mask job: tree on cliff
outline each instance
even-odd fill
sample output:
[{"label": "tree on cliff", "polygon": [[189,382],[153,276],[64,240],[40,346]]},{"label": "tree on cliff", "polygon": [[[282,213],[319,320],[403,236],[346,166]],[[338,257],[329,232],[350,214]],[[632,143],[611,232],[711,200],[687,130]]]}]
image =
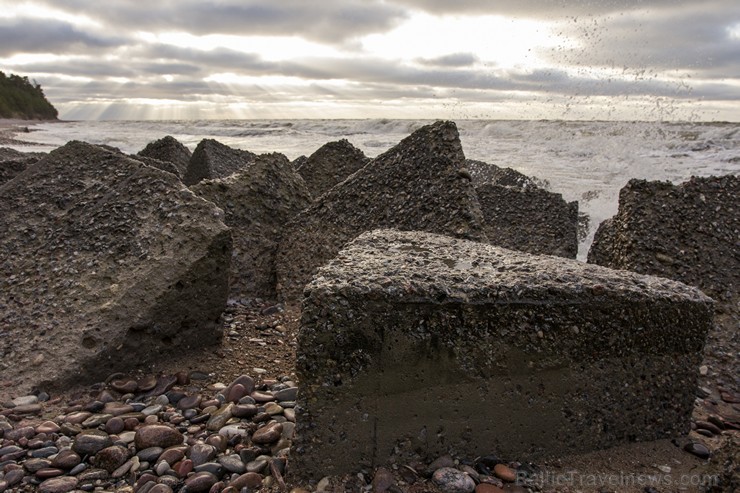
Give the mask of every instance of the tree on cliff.
[{"label": "tree on cliff", "polygon": [[12,74],[7,75],[0,70],[0,118],[41,119],[57,119],[58,112],[46,98],[40,85],[36,83],[31,83],[28,78]]}]

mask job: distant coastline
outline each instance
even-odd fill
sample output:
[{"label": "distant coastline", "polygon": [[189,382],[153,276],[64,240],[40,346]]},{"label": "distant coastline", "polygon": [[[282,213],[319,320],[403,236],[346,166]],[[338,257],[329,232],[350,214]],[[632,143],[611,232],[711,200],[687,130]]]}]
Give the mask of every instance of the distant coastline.
[{"label": "distant coastline", "polygon": [[37,143],[25,141],[17,136],[33,131],[32,126],[43,123],[61,123],[61,121],[56,119],[52,120],[36,119],[31,120],[19,119],[10,119],[0,118],[0,146],[5,146],[12,145],[16,146],[37,145]]}]

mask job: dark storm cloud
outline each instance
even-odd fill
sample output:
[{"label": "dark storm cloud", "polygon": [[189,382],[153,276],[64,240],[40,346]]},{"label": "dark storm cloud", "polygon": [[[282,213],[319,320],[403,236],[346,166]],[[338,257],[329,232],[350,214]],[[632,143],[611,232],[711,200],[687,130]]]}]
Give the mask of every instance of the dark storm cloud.
[{"label": "dark storm cloud", "polygon": [[119,46],[124,43],[123,39],[105,36],[85,31],[66,22],[48,19],[24,18],[0,18],[0,55],[8,56],[21,53],[46,53],[65,54],[71,51],[89,51],[93,49],[101,49]]},{"label": "dark storm cloud", "polygon": [[213,34],[301,36],[308,39],[337,43],[366,34],[388,30],[406,17],[406,11],[396,6],[376,1],[352,0],[323,0],[319,2],[311,2],[304,0],[284,0],[269,2],[253,0],[237,1],[204,2],[200,0],[160,1],[147,3],[145,8],[139,0],[110,0],[102,2],[90,2],[86,0],[48,1],[42,2],[51,6],[90,16],[122,29],[157,31],[184,31],[198,35]]}]

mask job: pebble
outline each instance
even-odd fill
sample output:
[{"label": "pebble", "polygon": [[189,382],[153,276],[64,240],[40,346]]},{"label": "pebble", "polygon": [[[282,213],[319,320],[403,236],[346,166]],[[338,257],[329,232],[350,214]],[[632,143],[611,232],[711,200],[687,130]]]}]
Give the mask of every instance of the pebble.
[{"label": "pebble", "polygon": [[384,493],[395,483],[395,479],[392,473],[386,468],[380,467],[376,471],[372,481],[372,493]]},{"label": "pebble", "polygon": [[120,467],[129,459],[130,455],[129,450],[121,446],[115,445],[101,450],[95,455],[95,463],[97,467],[104,469],[111,473]]},{"label": "pebble", "polygon": [[213,474],[209,472],[198,472],[191,476],[185,481],[185,485],[188,491],[194,493],[204,492],[209,491],[212,486],[218,482],[218,478]]},{"label": "pebble", "polygon": [[246,472],[246,466],[242,461],[239,455],[235,454],[220,457],[218,461],[228,472],[233,473],[242,474]]},{"label": "pebble", "polygon": [[263,480],[263,476],[259,474],[252,472],[248,472],[241,475],[234,480],[229,483],[229,486],[234,487],[237,491],[241,491],[243,487],[252,490],[258,488],[262,485]]},{"label": "pebble", "polygon": [[711,454],[707,447],[700,443],[695,442],[691,442],[684,445],[684,450],[702,459],[708,459]]},{"label": "pebble", "polygon": [[39,486],[39,492],[44,493],[66,493],[75,489],[78,484],[78,478],[66,476],[68,477],[61,477],[48,479],[42,482]]},{"label": "pebble", "polygon": [[494,473],[497,477],[506,482],[515,482],[517,475],[516,470],[515,470],[504,464],[501,463],[494,466]]},{"label": "pebble", "polygon": [[151,424],[153,425],[143,426],[136,431],[134,440],[137,450],[140,450],[152,447],[160,447],[165,448],[183,443],[184,437],[179,431],[171,427],[165,425]]},{"label": "pebble", "polygon": [[52,459],[51,463],[52,467],[56,467],[64,469],[71,469],[80,464],[82,459],[79,454],[74,451],[70,449],[65,449],[67,450],[62,450]]},{"label": "pebble", "polygon": [[37,404],[39,401],[38,397],[34,395],[24,396],[18,397],[12,400],[13,406],[24,406]]},{"label": "pebble", "polygon": [[223,427],[228,421],[232,416],[232,410],[235,404],[229,403],[218,410],[212,414],[205,427],[210,431],[217,431]]},{"label": "pebble", "polygon": [[445,493],[472,493],[475,489],[476,485],[472,478],[466,474],[456,469],[449,467],[443,467],[436,470],[432,476],[432,481]]},{"label": "pebble", "polygon": [[252,436],[252,442],[256,444],[267,444],[275,442],[281,437],[283,429],[282,423],[272,422],[254,432]]},{"label": "pebble", "polygon": [[72,447],[73,450],[82,456],[87,455],[93,455],[105,448],[112,445],[112,442],[108,434],[99,430],[86,430],[76,435]]}]

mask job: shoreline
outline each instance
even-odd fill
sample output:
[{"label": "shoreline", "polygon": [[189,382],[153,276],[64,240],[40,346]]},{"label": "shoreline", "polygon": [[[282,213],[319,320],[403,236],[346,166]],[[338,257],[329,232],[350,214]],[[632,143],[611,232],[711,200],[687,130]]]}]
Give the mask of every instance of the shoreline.
[{"label": "shoreline", "polygon": [[31,127],[39,124],[54,123],[61,122],[58,120],[36,120],[8,119],[0,118],[0,146],[32,146],[39,145],[38,143],[27,141],[17,138],[21,134],[29,133],[35,131]]}]

